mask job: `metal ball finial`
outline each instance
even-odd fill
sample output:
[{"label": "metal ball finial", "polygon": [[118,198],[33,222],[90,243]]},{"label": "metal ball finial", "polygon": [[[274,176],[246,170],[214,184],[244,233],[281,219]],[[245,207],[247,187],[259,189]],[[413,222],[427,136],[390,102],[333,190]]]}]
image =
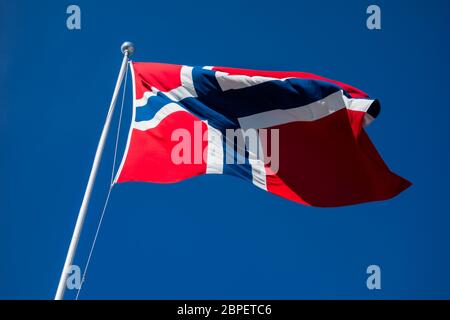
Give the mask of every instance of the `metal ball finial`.
[{"label": "metal ball finial", "polygon": [[126,51],[127,53],[128,51],[128,55],[132,55],[134,53],[135,47],[134,49],[134,44],[131,42],[127,42],[129,41],[125,42],[121,45],[121,51],[124,55]]}]

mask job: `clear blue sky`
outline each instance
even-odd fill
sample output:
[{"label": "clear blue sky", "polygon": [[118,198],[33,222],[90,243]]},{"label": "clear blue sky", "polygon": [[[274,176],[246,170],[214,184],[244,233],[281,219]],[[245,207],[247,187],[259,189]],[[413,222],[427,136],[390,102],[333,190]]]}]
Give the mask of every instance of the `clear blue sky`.
[{"label": "clear blue sky", "polygon": [[[368,1],[209,1],[75,1],[81,8],[81,30],[69,31],[66,27],[66,9],[70,2],[0,0],[0,298],[53,298],[121,60],[120,44],[127,39],[136,44],[135,61],[151,61],[193,65],[216,65],[257,69],[308,71],[355,85],[382,101],[382,113],[367,131],[391,169],[413,182],[413,186],[394,200],[334,209],[309,208],[274,196],[236,178],[224,176],[203,176],[174,185],[126,184],[115,186],[81,298],[450,298],[450,141],[450,108],[447,96],[450,86],[449,1],[375,1],[382,9],[382,30],[370,31],[365,27]],[[84,265],[108,187],[113,151],[114,129],[105,154],[75,262]],[[371,264],[380,265],[382,273],[382,291],[369,291],[366,287],[366,267]],[[122,153],[131,109],[131,96],[128,90],[124,125],[118,150]],[[67,298],[74,298],[74,292],[68,292]]]}]

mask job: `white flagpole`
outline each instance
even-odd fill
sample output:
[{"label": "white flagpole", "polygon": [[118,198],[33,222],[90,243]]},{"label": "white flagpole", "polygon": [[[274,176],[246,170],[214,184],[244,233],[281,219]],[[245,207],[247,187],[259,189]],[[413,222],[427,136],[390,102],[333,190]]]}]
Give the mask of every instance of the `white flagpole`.
[{"label": "white flagpole", "polygon": [[101,135],[98,145],[87,185],[74,230],[64,265],[60,279],[55,297],[55,300],[63,300],[68,273],[72,264],[86,215],[89,202],[100,162],[114,111],[118,95],[121,85],[127,66],[129,56],[134,52],[134,45],[130,42],[124,42],[121,47],[121,50],[124,55],[116,84],[105,123]]}]

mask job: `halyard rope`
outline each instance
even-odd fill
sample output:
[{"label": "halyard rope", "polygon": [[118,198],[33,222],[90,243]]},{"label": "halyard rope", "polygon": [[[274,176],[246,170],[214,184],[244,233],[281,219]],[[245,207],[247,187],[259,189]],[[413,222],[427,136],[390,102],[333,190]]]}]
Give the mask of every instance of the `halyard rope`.
[{"label": "halyard rope", "polygon": [[102,224],[109,200],[114,183],[114,176],[117,154],[118,144],[121,126],[123,110],[124,103],[127,84],[128,66],[127,66],[122,94],[122,98],[117,130],[115,143],[113,163],[112,167],[111,178],[109,189],[107,195],[100,218],[98,223],[95,235],[91,246],[86,264],[83,273],[81,280],[80,286],[78,289],[75,300],[78,300],[82,287],[85,281],[86,274],[91,261],[92,256],[97,240]]}]

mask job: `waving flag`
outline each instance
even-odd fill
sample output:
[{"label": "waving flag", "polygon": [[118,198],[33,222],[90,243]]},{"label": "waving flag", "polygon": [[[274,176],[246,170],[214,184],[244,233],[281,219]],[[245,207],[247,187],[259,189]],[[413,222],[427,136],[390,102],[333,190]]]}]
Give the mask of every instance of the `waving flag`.
[{"label": "waving flag", "polygon": [[340,206],[392,198],[411,185],[409,182],[390,171],[371,142],[364,128],[376,118],[380,110],[379,103],[357,88],[312,74],[300,72],[276,72],[217,67],[194,67],[156,63],[134,63],[130,64],[133,77],[133,117],[125,153],[116,178],[116,182],[138,181],[160,183],[172,183],[203,174],[229,174],[247,180],[263,190],[306,205],[325,207]]}]

